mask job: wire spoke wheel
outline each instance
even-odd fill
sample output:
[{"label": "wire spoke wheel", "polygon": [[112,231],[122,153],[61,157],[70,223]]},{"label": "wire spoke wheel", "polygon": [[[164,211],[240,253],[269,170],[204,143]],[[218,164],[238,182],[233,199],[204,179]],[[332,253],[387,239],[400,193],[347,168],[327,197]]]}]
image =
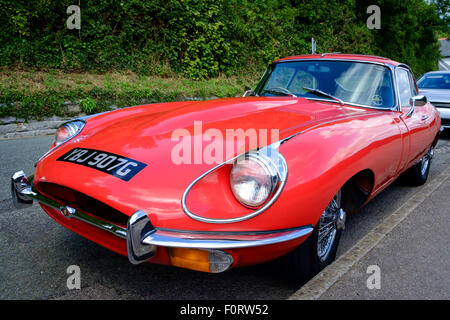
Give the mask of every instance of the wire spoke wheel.
[{"label": "wire spoke wheel", "polygon": [[425,175],[427,171],[431,160],[433,156],[434,152],[433,148],[430,148],[427,153],[423,158],[421,162],[421,173],[423,176]]},{"label": "wire spoke wheel", "polygon": [[331,251],[337,232],[337,223],[340,213],[340,190],[329,204],[325,210],[320,218],[319,223],[318,232],[317,253],[318,257],[321,262],[325,261],[328,257]]},{"label": "wire spoke wheel", "polygon": [[432,161],[434,154],[434,144],[428,150],[426,154],[420,159],[420,161],[408,169],[404,174],[404,175],[409,183],[415,186],[419,186],[425,184],[428,178]]},{"label": "wire spoke wheel", "polygon": [[346,214],[342,207],[341,198],[341,191],[338,191],[321,215],[315,226],[313,231],[306,241],[293,251],[288,254],[284,259],[284,266],[286,274],[297,283],[303,284],[320,271],[332,262],[335,258],[341,234],[345,226]]}]

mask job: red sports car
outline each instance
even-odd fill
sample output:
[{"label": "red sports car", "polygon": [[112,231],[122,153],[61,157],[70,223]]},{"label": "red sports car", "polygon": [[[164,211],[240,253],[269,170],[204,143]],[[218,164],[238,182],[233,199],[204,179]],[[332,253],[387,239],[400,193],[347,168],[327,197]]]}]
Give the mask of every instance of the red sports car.
[{"label": "red sports car", "polygon": [[382,57],[341,54],[321,54],[289,57],[274,62],[268,68],[254,91],[249,90],[240,98],[177,102],[137,106],[77,119],[66,123],[57,130],[55,141],[50,150],[37,162],[34,177],[27,177],[21,170],[12,176],[12,196],[17,207],[29,206],[36,199],[47,214],[67,228],[105,247],[128,257],[131,263],[150,262],[215,273],[235,267],[260,263],[284,256],[288,271],[296,279],[303,281],[333,261],[347,214],[355,212],[404,172],[417,186],[426,182],[441,124],[438,112],[419,92],[409,66]]}]

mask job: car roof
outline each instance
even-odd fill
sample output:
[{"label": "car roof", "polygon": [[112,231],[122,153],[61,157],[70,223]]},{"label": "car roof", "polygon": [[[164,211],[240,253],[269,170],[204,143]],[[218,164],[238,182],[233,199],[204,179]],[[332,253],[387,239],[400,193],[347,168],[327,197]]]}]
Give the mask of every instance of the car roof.
[{"label": "car roof", "polygon": [[353,54],[331,53],[323,53],[321,54],[299,55],[286,57],[273,62],[279,62],[292,60],[315,59],[330,59],[360,61],[373,62],[392,65],[395,66],[402,64],[388,58],[370,55]]},{"label": "car roof", "polygon": [[444,70],[440,71],[431,71],[424,74],[424,75],[431,74],[450,74],[450,71],[447,71]]}]

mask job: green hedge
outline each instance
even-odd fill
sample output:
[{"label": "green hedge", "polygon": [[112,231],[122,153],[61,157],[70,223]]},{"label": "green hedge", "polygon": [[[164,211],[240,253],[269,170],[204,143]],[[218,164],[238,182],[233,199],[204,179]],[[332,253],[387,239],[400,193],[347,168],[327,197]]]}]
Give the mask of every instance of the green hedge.
[{"label": "green hedge", "polygon": [[[423,0],[359,0],[181,0],[14,0],[0,0],[0,66],[78,71],[94,71],[129,70],[143,74],[169,77],[175,74],[195,79],[202,79],[223,74],[227,76],[245,73],[259,74],[270,61],[288,55],[310,53],[310,37],[316,38],[318,52],[336,52],[374,54],[385,56],[410,64],[417,74],[436,68],[439,55],[436,30],[442,24],[434,6]],[[78,2],[81,8],[81,31],[66,28],[67,7]],[[380,5],[382,26],[380,30],[369,30],[366,26],[367,15],[366,8],[372,4]]]},{"label": "green hedge", "polygon": [[241,96],[246,85],[256,87],[256,81],[245,77],[221,77],[200,81],[182,78],[162,78],[140,75],[133,73],[110,73],[104,74],[82,73],[45,72],[2,70],[0,74],[0,118],[11,116],[27,119],[35,118],[39,119],[50,115],[67,116],[73,116],[71,109],[68,105],[78,104],[82,112],[89,114],[109,110],[110,106],[114,105],[119,108],[150,103],[177,101],[192,99],[200,100],[215,97],[219,98]]}]

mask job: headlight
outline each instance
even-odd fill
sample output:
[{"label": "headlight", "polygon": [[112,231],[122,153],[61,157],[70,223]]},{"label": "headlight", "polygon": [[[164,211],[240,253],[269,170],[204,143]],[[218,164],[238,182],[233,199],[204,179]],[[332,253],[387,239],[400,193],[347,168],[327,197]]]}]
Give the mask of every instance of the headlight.
[{"label": "headlight", "polygon": [[[277,161],[275,162],[264,154],[255,152],[246,154],[236,159],[230,174],[230,181],[232,192],[239,202],[246,206],[254,208],[259,207],[267,201],[276,189],[284,176],[285,172],[281,172],[277,166]],[[273,155],[285,164],[284,160],[279,153],[271,149]]]},{"label": "headlight", "polygon": [[[282,142],[277,142],[256,151],[251,151],[236,157],[230,159],[214,167],[204,173],[192,182],[184,191],[181,201],[183,210],[186,215],[195,220],[208,223],[233,223],[248,220],[260,214],[266,210],[277,200],[284,188],[287,181],[288,171],[286,160],[278,150]],[[195,201],[195,198],[209,192],[215,192],[207,183],[203,185],[202,180],[208,175],[216,171],[222,178],[224,173],[229,172],[229,181],[222,181],[216,188],[223,188],[222,183],[230,183],[231,192],[226,193],[225,197],[208,202],[208,206],[212,209],[219,207],[213,212],[219,214],[220,218],[210,216],[208,211],[206,215],[197,214],[204,208],[204,201]],[[235,206],[235,198],[242,206],[252,210],[238,210],[238,216],[227,217],[228,212],[227,208]],[[197,183],[199,183],[197,191],[195,195],[191,195],[190,208],[188,206],[189,193]],[[229,165],[233,165],[230,171]],[[232,192],[234,196],[230,196]]]},{"label": "headlight", "polygon": [[75,136],[84,128],[85,124],[85,122],[81,120],[74,120],[69,122],[68,122],[60,126],[57,130],[55,138],[55,146],[58,146],[74,137]]}]

